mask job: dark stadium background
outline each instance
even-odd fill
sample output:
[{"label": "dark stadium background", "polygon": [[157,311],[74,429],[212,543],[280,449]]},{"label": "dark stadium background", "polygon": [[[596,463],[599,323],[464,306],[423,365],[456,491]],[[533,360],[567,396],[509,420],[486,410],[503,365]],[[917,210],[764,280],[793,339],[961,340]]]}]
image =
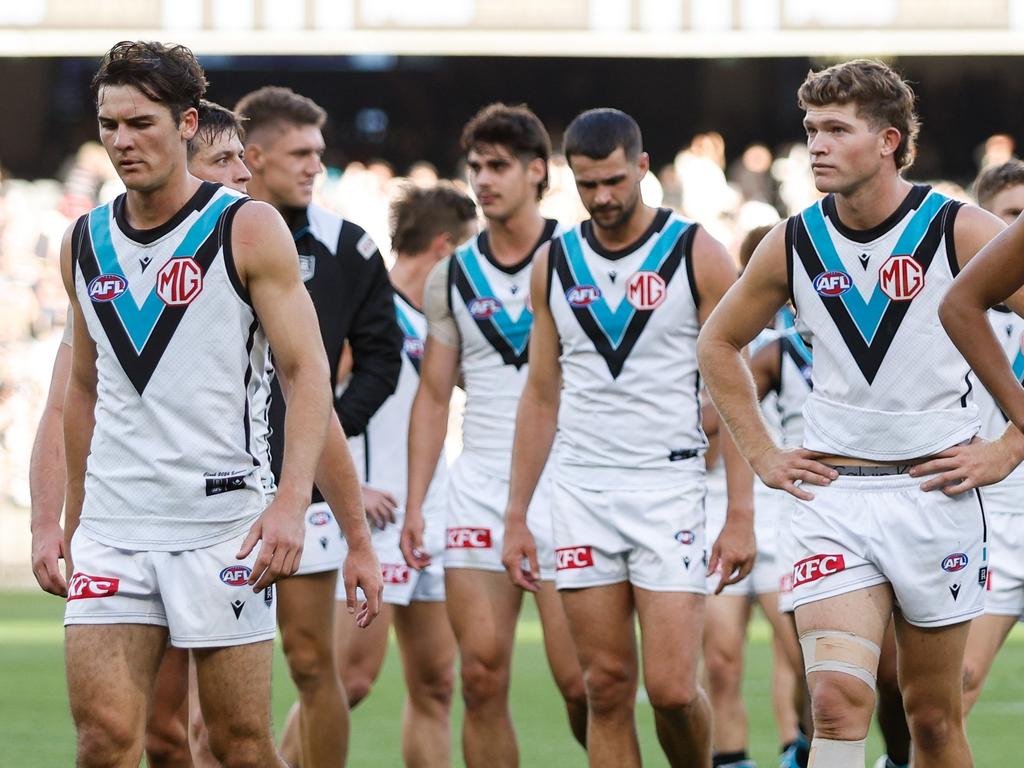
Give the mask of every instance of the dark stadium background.
[{"label": "dark stadium background", "polygon": [[[211,82],[209,97],[230,107],[246,91],[268,84],[286,85],[322,103],[331,117],[326,129],[328,165],[341,166],[351,160],[386,159],[401,173],[416,160],[430,160],[444,176],[455,172],[458,155],[457,138],[461,125],[478,107],[491,101],[528,102],[547,124],[557,145],[564,125],[580,110],[598,105],[615,106],[633,114],[642,126],[655,169],[668,162],[697,132],[713,130],[723,134],[730,161],[749,143],[762,142],[773,148],[803,139],[794,93],[809,69],[829,62],[804,58],[728,59],[520,58],[353,56],[321,57],[271,56],[201,56]],[[1024,87],[1020,57],[931,57],[894,58],[895,66],[915,83],[925,132],[913,176],[919,179],[947,178],[965,185],[975,175],[977,147],[994,132],[1024,138]],[[97,136],[87,87],[97,61],[93,58],[6,59],[0,59],[0,101],[9,110],[0,124],[0,161],[11,175],[24,178],[53,177],[81,143]]]}]

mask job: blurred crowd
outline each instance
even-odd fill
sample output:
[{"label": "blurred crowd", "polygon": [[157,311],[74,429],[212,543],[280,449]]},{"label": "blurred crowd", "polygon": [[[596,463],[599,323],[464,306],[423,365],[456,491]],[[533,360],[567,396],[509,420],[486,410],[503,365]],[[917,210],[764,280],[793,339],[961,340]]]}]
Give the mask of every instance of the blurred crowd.
[{"label": "blurred crowd", "polygon": [[[32,441],[47,391],[51,366],[64,326],[67,302],[59,271],[59,251],[62,234],[74,218],[119,194],[123,189],[101,145],[90,141],[65,163],[58,180],[0,179],[0,503],[29,506],[28,466]],[[773,150],[759,143],[746,147],[730,161],[722,135],[711,132],[696,135],[671,163],[660,165],[652,159],[652,169],[641,186],[646,203],[672,208],[700,222],[735,255],[746,233],[802,210],[818,197],[811,178],[809,153],[802,143]],[[425,187],[436,183],[439,173],[429,162],[418,162],[400,176],[386,160],[353,162],[342,168],[327,168],[320,178],[317,202],[360,224],[373,236],[387,259],[389,244],[387,217],[388,202],[395,185],[406,177]],[[550,165],[549,188],[541,207],[545,215],[570,224],[586,216],[564,157],[555,156]],[[976,153],[979,170],[1014,156],[1014,141],[1008,135],[992,136]],[[970,199],[963,188],[951,182],[931,182],[946,194],[961,199]]]}]

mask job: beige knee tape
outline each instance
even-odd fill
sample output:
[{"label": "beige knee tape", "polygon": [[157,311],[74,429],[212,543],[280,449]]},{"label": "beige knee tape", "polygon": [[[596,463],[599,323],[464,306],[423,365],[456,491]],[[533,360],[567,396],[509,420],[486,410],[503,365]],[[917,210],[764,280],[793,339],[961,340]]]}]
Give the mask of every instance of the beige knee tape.
[{"label": "beige knee tape", "polygon": [[879,646],[873,642],[852,633],[822,630],[813,630],[800,635],[800,643],[804,658],[806,672],[828,671],[839,672],[851,675],[861,680],[873,690],[876,686],[876,677],[880,651]]},{"label": "beige knee tape", "polygon": [[812,741],[807,768],[863,768],[865,764],[866,739],[855,741],[843,741],[820,738],[815,737]]}]

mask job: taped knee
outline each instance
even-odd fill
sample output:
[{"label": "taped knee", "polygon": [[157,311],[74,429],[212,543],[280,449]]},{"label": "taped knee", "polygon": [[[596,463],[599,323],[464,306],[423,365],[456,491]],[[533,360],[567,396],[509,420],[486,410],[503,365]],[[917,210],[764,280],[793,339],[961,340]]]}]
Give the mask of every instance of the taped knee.
[{"label": "taped knee", "polygon": [[851,741],[834,740],[815,737],[812,741],[807,768],[861,768],[865,765],[866,739]]},{"label": "taped knee", "polygon": [[844,673],[860,679],[874,691],[876,687],[876,680],[880,649],[878,645],[871,641],[852,633],[836,631],[813,630],[800,635],[800,643],[804,658],[806,672],[830,671]]}]

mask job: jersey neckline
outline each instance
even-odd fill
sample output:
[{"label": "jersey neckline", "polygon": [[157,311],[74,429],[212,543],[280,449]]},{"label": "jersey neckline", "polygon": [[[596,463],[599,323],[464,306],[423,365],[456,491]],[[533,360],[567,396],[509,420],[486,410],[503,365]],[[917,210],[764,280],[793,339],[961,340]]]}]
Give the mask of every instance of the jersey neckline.
[{"label": "jersey neckline", "polygon": [[483,230],[477,237],[477,248],[487,261],[498,270],[507,274],[516,274],[532,261],[534,255],[541,245],[551,240],[558,225],[557,220],[544,218],[545,223],[540,236],[524,258],[512,265],[503,265],[496,260],[490,247],[488,230]]},{"label": "jersey neckline", "polygon": [[849,227],[842,222],[836,209],[834,193],[827,196],[822,203],[823,213],[832,223],[840,234],[852,241],[860,243],[868,243],[878,239],[883,236],[907,216],[909,212],[918,208],[927,195],[931,188],[927,185],[915,184],[894,212],[881,223],[869,229],[854,229]]},{"label": "jersey neckline", "polygon": [[594,233],[591,219],[583,221],[580,226],[582,234],[590,248],[599,255],[610,260],[617,260],[632,254],[651,238],[654,233],[662,230],[672,214],[672,210],[667,208],[659,208],[653,221],[644,233],[632,243],[618,250],[611,250],[602,245]]},{"label": "jersey neckline", "polygon": [[126,193],[122,193],[113,201],[113,210],[116,223],[121,232],[132,241],[140,245],[150,245],[166,235],[179,226],[191,212],[201,210],[207,205],[221,185],[213,182],[203,181],[200,186],[190,199],[166,222],[156,227],[148,229],[136,229],[129,224],[125,212]]}]

